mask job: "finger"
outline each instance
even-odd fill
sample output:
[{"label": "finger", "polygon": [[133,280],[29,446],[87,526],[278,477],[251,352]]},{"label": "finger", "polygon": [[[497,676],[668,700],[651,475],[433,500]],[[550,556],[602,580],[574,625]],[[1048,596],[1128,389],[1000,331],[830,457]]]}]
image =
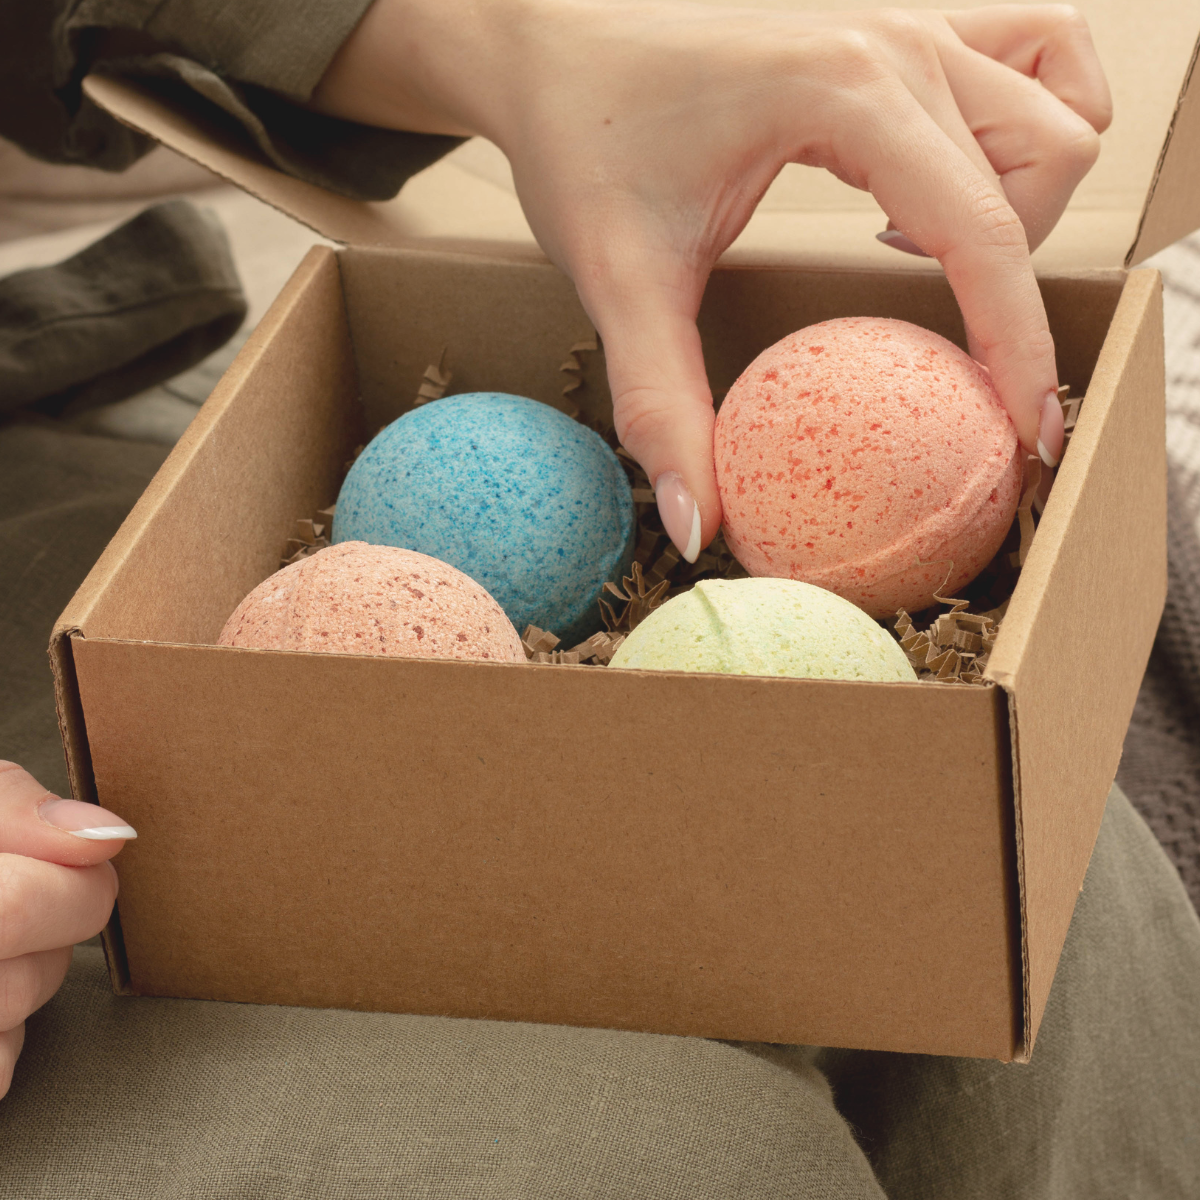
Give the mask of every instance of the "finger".
[{"label": "finger", "polygon": [[684,267],[659,261],[659,254],[650,252],[587,271],[572,270],[583,304],[603,340],[617,432],[622,444],[641,463],[653,485],[665,529],[684,558],[692,562],[721,526],[721,510],[713,462],[713,405],[695,319],[704,283]]},{"label": "finger", "polygon": [[[947,75],[946,61],[957,50],[959,58],[969,53],[958,38],[932,15],[885,10],[873,16],[882,41],[889,49],[893,66],[902,82],[925,111],[975,168],[980,177],[990,182],[999,193],[1004,191],[1000,176],[961,109],[958,98]],[[903,235],[890,220],[887,229],[876,237],[894,248],[918,256],[928,256],[927,251]],[[1038,86],[1017,73],[985,60],[1004,76],[1001,92],[1021,82],[1030,87]]]},{"label": "finger", "polygon": [[10,1089],[14,1067],[23,1045],[24,1037],[24,1024],[0,1033],[0,1098],[6,1095]]},{"label": "finger", "polygon": [[123,847],[125,841],[137,837],[136,832],[117,816],[95,805],[60,798],[50,793],[16,763],[0,760],[0,851],[72,866],[86,866],[111,858]]},{"label": "finger", "polygon": [[64,946],[57,949],[28,954],[0,962],[0,1030],[9,1030],[18,1026],[53,996],[64,979],[72,958],[72,947]]},{"label": "finger", "polygon": [[[850,122],[848,139],[835,150],[844,168],[862,179],[899,231],[940,261],[1022,444],[1034,453],[1047,396],[1057,393],[1054,348],[1020,220],[1001,194],[942,131],[913,97],[897,85],[880,84],[889,94],[861,98],[868,112],[889,111],[894,117],[887,126],[868,119]],[[1047,450],[1055,457],[1061,447],[1047,443]]]},{"label": "finger", "polygon": [[1006,197],[1021,219],[1031,251],[1038,246],[1055,226],[1077,185],[1096,160],[1100,148],[1099,137],[1091,125],[1036,82],[958,43],[945,45],[942,56],[946,77],[957,107],[971,135],[998,176]]},{"label": "finger", "polygon": [[114,868],[106,862],[87,867],[69,867],[8,853],[0,853],[0,960],[75,944],[96,935],[106,924],[117,896],[117,878]]},{"label": "finger", "polygon": [[947,22],[964,44],[977,52],[1037,81],[1100,133],[1112,123],[1112,102],[1108,84],[1085,19],[1076,9],[1066,5],[1004,5],[943,13]]},{"label": "finger", "polygon": [[[893,14],[879,19],[892,28],[892,43],[901,49],[893,55],[900,76],[919,103],[983,176],[1003,192],[1023,224],[1030,250],[1042,242],[1057,222],[1078,182],[1092,166],[1099,151],[1099,138],[1090,125],[1034,80],[971,49],[939,23]],[[913,250],[896,235],[885,239],[898,248]]]},{"label": "finger", "polygon": [[[943,131],[959,148],[981,174],[999,186],[999,180],[959,109],[956,97],[947,79],[943,58],[947,47],[962,45],[958,38],[938,21],[935,14],[914,13],[891,9],[871,14],[870,25],[901,81]],[[1022,78],[1011,72],[1013,79]]]}]

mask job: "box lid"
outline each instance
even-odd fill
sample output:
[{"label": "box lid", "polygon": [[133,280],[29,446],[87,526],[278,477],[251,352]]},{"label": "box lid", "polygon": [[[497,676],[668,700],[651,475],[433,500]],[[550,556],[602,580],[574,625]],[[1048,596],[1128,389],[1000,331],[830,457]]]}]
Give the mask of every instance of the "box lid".
[{"label": "box lid", "polygon": [[[1077,0],[1087,18],[1113,92],[1115,117],[1103,138],[1100,160],[1077,190],[1061,222],[1034,257],[1042,270],[1133,265],[1200,226],[1200,98],[1192,84],[1200,19],[1200,3],[1177,0]],[[147,133],[334,240],[346,244],[385,246],[466,242],[521,256],[537,252],[515,194],[505,158],[496,147],[477,138],[410,181],[395,200],[381,203],[355,202],[292,178],[265,163],[224,130],[160,98],[149,85],[93,75],[84,83],[88,95],[123,121]],[[886,221],[871,196],[848,187],[823,170],[791,165],[784,169],[730,253],[736,259],[837,267],[913,268],[918,264],[875,241]],[[778,7],[859,8],[859,0],[768,0]]]}]

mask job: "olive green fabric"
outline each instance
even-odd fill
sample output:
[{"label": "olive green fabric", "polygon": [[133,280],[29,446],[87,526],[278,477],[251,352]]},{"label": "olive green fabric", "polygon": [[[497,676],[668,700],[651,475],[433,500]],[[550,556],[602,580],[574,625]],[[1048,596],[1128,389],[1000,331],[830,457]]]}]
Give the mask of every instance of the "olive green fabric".
[{"label": "olive green fabric", "polygon": [[203,118],[241,135],[248,149],[282,170],[355,199],[378,200],[394,196],[405,180],[451,150],[462,139],[379,129],[318,114],[304,107],[338,48],[359,21],[370,0],[42,0],[38,3],[0,3],[0,133],[40,158],[122,170],[148,150],[152,142],[115,122],[82,95],[82,80],[93,69],[149,81],[168,103],[184,105]]},{"label": "olive green fabric", "polygon": [[152,147],[151,140],[119,124],[82,95],[80,83],[92,58],[83,54],[76,60],[60,51],[55,36],[55,27],[73,7],[70,0],[8,0],[0,5],[0,135],[20,145],[30,154],[52,162],[79,163],[111,171],[123,170]]},{"label": "olive green fabric", "polygon": [[890,1200],[959,1200],[963,1198],[1101,1198],[1200,1197],[1200,922],[1162,848],[1120,790],[1114,787],[1060,962],[1031,1063],[1017,1068],[977,1060],[826,1050],[816,1060],[833,1085],[838,1107],[854,1125]]},{"label": "olive green fabric", "polygon": [[55,29],[63,61],[87,53],[86,41],[95,38],[97,31],[135,31],[163,47],[183,54],[211,72],[270,89],[301,104],[310,97],[337,49],[359,22],[372,0],[72,0],[60,4],[61,15]]},{"label": "olive green fabric", "polygon": [[815,1070],[791,1071],[739,1049],[703,1040],[531,1025],[168,1000],[123,1000],[112,997],[97,949],[79,949],[67,987],[33,1020],[11,1095],[0,1103],[0,1192],[4,1197],[256,1200],[332,1200],[382,1197],[421,1200],[526,1200],[571,1197],[637,1198],[815,1197],[882,1200],[883,1194]]},{"label": "olive green fabric", "polygon": [[242,323],[248,309],[224,232],[215,217],[181,199],[153,206],[76,255],[56,265],[22,271],[0,279],[0,410],[36,404],[45,412],[75,411],[119,400],[188,369],[226,342]]},{"label": "olive green fabric", "polygon": [[53,792],[69,795],[64,758],[59,738],[47,648],[55,620],[166,456],[166,447],[82,435],[64,430],[48,419],[0,423],[0,758],[19,762]]}]

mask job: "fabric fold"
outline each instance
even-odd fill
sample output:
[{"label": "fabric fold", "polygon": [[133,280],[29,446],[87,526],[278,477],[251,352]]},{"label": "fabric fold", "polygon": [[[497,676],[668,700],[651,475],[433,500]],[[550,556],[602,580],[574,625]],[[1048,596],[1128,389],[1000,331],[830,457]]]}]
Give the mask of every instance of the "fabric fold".
[{"label": "fabric fold", "polygon": [[151,207],[71,258],[52,266],[18,272],[0,281],[0,412],[34,404],[45,414],[70,414],[130,396],[193,366],[229,339],[245,319],[247,306],[226,235],[215,217],[182,200],[173,200]]}]

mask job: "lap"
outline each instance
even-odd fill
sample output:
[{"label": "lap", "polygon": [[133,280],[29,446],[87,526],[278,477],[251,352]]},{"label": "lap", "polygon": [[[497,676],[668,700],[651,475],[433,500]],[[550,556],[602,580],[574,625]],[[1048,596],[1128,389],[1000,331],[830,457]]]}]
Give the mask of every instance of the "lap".
[{"label": "lap", "polygon": [[25,1197],[308,1197],[552,1197],[882,1197],[870,1168],[834,1107],[824,1078],[801,1057],[782,1065],[738,1047],[697,1039],[497,1022],[112,996],[97,948],[80,948],[64,990],[33,1019],[10,1097],[0,1105],[0,1192]]},{"label": "lap", "polygon": [[1200,924],[1177,874],[1152,834],[1119,789],[1114,786],[1029,1065],[1008,1065],[980,1060],[826,1050],[817,1059],[832,1084],[839,1107],[855,1127],[888,1196],[895,1200],[958,1200],[962,1197],[1048,1197],[1083,1200],[1111,1196],[1179,1198],[1200,1196]]},{"label": "lap", "polygon": [[1200,1024],[1200,924],[1151,834],[1115,788],[1030,1065],[855,1051],[733,1045],[697,1039],[469,1020],[112,996],[98,949],[81,947],[63,992],[33,1018],[12,1093],[0,1106],[0,1191],[25,1197],[122,1195],[139,1197],[584,1196],[994,1198],[1123,1195],[1180,1199],[1200,1194]]},{"label": "lap", "polygon": [[[1030,1065],[826,1050],[737,1046],[701,1040],[554,1027],[111,996],[97,949],[81,949],[63,992],[33,1018],[11,1095],[0,1103],[0,1194],[24,1197],[189,1197],[492,1196],[881,1197],[904,1199],[1133,1196],[1183,1200],[1200,1194],[1200,928],[1174,871],[1124,797],[1114,790]],[[0,589],[0,643],[10,668],[0,730],[52,787],[64,787],[44,645],[54,618],[163,455],[160,448],[10,425],[0,430],[0,539],[11,595]]]}]

